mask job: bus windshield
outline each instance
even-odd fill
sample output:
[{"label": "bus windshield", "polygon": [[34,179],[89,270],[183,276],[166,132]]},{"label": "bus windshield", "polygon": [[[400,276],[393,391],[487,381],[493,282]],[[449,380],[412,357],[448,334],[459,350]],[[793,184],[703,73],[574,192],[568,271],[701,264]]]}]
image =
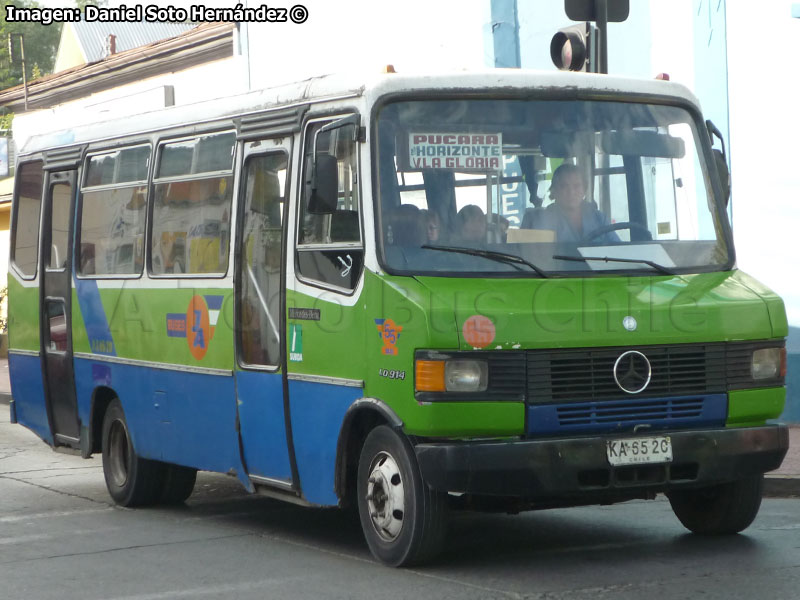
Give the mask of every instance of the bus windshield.
[{"label": "bus windshield", "polygon": [[662,273],[712,271],[728,268],[731,262],[724,211],[715,202],[706,165],[698,150],[700,145],[694,118],[686,109],[669,105],[606,101],[580,101],[465,99],[399,101],[384,105],[378,113],[378,192],[376,201],[384,265],[392,272],[438,275],[532,276],[537,277],[581,275],[600,272],[621,272],[645,275]]}]

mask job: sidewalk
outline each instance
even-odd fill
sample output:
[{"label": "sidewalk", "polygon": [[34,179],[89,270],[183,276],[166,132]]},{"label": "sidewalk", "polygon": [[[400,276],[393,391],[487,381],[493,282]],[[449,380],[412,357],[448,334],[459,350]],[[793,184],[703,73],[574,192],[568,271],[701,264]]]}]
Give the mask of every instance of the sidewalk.
[{"label": "sidewalk", "polygon": [[[780,469],[767,474],[765,484],[765,496],[772,497],[800,496],[800,426],[795,425],[790,427],[790,447]],[[8,405],[11,398],[11,391],[9,379],[8,360],[0,357],[0,405]]]}]

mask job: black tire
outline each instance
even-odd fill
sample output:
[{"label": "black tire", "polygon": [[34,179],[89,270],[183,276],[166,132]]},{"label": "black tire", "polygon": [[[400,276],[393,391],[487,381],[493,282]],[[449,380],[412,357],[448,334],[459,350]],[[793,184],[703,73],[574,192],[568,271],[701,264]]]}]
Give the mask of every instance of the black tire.
[{"label": "black tire", "polygon": [[754,520],[759,510],[762,498],[763,486],[763,474],[757,474],[733,482],[696,490],[675,491],[667,494],[673,511],[683,525],[693,533],[705,535],[727,535],[739,533],[748,527]]},{"label": "black tire", "polygon": [[192,468],[169,464],[163,464],[164,472],[164,477],[163,484],[159,500],[160,503],[173,505],[183,503],[192,493],[196,482],[197,470]]},{"label": "black tire", "polygon": [[443,545],[447,524],[447,499],[444,494],[432,491],[422,480],[413,449],[407,439],[387,426],[378,426],[368,434],[361,452],[358,467],[357,495],[360,521],[368,545],[373,555],[384,564],[397,567],[420,563],[432,558],[439,553]]},{"label": "black tire", "polygon": [[144,459],[137,455],[131,441],[123,409],[119,399],[114,399],[110,404],[105,414],[102,430],[102,446],[103,468],[107,488],[113,500],[119,505],[129,507],[150,505],[159,501],[164,481],[164,465],[158,462]]}]

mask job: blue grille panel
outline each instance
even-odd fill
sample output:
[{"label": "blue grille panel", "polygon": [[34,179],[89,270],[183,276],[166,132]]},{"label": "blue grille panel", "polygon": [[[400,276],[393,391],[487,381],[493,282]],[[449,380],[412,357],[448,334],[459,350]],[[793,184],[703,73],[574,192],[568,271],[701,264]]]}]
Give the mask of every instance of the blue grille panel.
[{"label": "blue grille panel", "polygon": [[645,424],[654,429],[718,426],[724,425],[727,415],[727,394],[712,394],[702,396],[659,398],[640,398],[541,405],[528,405],[528,433],[537,435],[548,434],[621,431],[632,430],[635,426]]}]

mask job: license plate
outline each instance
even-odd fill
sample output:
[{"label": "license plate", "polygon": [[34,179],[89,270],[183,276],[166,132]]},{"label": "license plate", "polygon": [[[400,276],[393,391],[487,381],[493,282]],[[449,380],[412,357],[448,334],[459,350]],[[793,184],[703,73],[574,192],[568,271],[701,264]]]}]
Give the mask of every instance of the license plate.
[{"label": "license plate", "polygon": [[671,440],[669,436],[659,436],[657,437],[649,437],[609,440],[607,442],[607,455],[609,463],[613,466],[639,464],[672,462],[672,451]]}]

